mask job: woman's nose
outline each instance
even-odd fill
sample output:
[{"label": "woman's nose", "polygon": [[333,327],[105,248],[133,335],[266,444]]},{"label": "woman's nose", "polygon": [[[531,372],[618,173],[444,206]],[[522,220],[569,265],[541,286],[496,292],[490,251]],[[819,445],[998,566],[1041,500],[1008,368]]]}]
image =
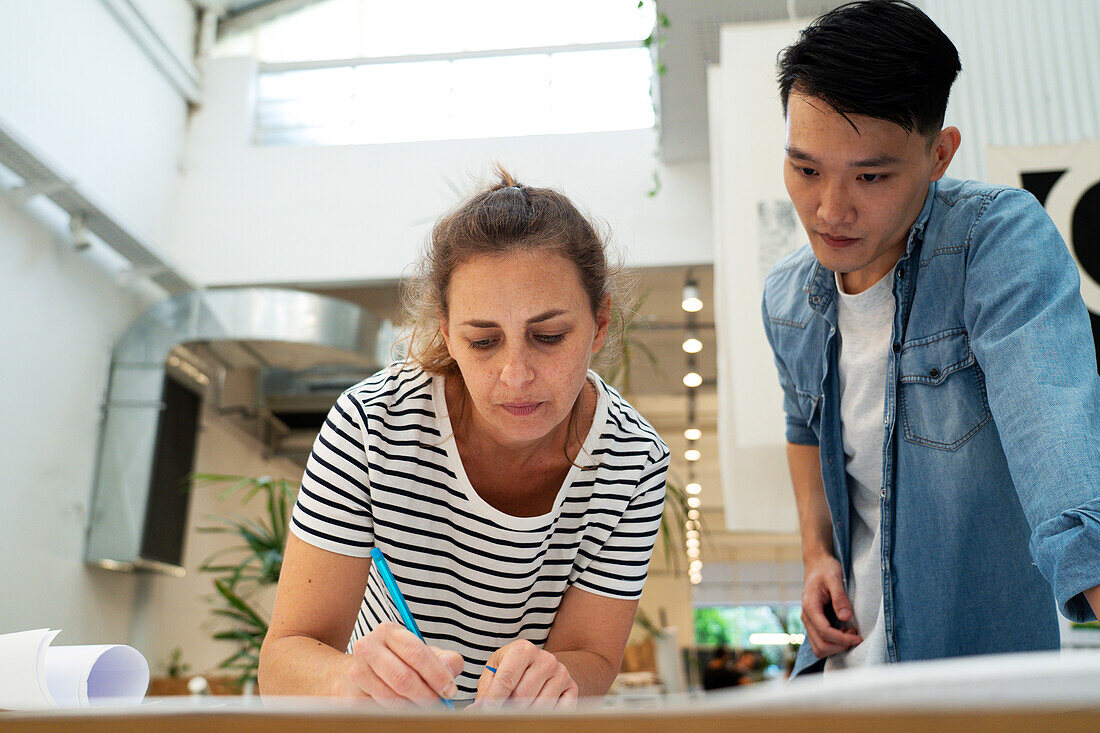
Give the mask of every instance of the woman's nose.
[{"label": "woman's nose", "polygon": [[510,388],[518,389],[529,383],[534,377],[534,371],[530,364],[525,350],[517,349],[508,353],[505,363],[501,370],[501,381]]}]

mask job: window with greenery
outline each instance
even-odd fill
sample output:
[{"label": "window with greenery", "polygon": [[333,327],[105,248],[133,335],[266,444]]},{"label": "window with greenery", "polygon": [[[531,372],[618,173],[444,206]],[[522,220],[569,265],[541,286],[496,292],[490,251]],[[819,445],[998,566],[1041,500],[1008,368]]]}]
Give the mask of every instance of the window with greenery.
[{"label": "window with greenery", "polygon": [[752,635],[767,634],[786,634],[800,636],[806,633],[800,618],[801,608],[797,605],[770,606],[766,605],[744,605],[740,606],[715,606],[695,607],[694,613],[695,641],[697,645],[704,646],[723,644],[734,648],[747,649],[765,646],[751,639]]},{"label": "window with greenery", "polygon": [[377,143],[586,132],[650,128],[655,121],[650,88],[653,66],[647,42],[656,19],[654,0],[559,0],[554,3],[516,2],[512,0],[411,0],[399,3],[370,0],[325,0],[221,41],[214,55],[250,55],[262,61],[257,92],[256,141],[261,144],[330,144]]}]

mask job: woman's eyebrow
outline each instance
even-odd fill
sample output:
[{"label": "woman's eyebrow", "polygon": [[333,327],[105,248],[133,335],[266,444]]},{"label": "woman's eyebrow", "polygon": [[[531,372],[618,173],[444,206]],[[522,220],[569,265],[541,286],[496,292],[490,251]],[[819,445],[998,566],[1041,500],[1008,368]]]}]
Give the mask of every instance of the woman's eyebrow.
[{"label": "woman's eyebrow", "polygon": [[[565,309],[553,309],[527,319],[526,324],[532,324],[542,322],[567,313]],[[494,321],[489,321],[472,319],[462,322],[460,325],[470,326],[476,328],[500,328],[500,324]]]}]

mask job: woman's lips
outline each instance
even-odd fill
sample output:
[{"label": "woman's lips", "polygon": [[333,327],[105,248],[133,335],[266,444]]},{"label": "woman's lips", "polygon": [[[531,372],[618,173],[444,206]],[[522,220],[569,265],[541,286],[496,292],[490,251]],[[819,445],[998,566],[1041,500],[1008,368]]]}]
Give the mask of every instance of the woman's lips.
[{"label": "woman's lips", "polygon": [[835,236],[823,233],[819,233],[819,235],[826,244],[832,247],[839,248],[850,246],[858,240],[857,238],[852,238],[840,236]]},{"label": "woman's lips", "polygon": [[501,406],[511,414],[517,416],[525,416],[535,412],[542,403],[540,402],[526,402],[524,403],[505,403]]}]

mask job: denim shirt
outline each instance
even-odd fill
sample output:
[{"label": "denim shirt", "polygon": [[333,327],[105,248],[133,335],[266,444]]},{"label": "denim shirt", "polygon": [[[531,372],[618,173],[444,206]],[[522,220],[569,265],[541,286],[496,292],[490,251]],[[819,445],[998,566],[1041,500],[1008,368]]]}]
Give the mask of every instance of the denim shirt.
[{"label": "denim shirt", "polygon": [[[1059,631],[1054,602],[1069,619],[1082,622],[1094,616],[1081,592],[1100,584],[1100,381],[1089,319],[1080,295],[1078,272],[1060,235],[1038,202],[1022,190],[944,179],[932,185],[892,276],[896,308],[885,395],[881,506],[883,599],[888,661],[892,662],[963,655],[1059,648]],[[808,245],[779,261],[766,280],[762,314],[783,389],[789,443],[819,445],[825,493],[834,530],[834,551],[847,577],[850,570],[850,511],[839,409],[835,275],[820,265]],[[796,672],[818,663],[807,641],[799,653]]]}]

